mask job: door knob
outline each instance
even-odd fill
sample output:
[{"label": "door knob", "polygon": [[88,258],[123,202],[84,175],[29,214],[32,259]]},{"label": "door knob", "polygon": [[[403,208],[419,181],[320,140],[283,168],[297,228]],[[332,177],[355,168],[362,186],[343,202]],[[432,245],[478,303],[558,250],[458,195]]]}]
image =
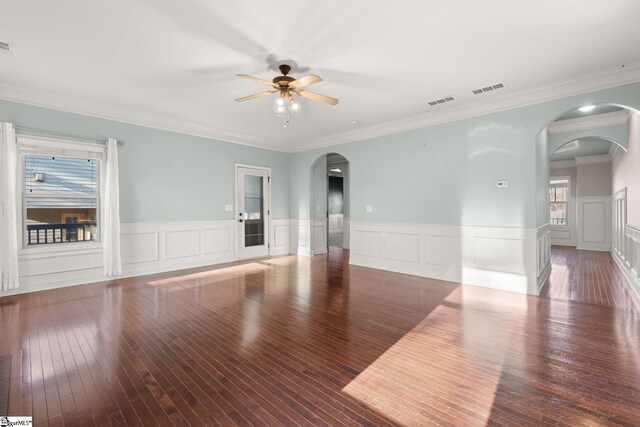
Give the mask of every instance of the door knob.
[{"label": "door knob", "polygon": [[243,219],[239,219],[238,221],[242,223],[243,221]]}]

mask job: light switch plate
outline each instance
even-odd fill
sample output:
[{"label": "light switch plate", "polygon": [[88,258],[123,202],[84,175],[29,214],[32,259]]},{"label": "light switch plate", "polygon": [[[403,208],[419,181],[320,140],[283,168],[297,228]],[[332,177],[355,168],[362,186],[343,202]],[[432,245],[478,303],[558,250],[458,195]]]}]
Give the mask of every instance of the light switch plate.
[{"label": "light switch plate", "polygon": [[499,190],[500,189],[508,188],[508,181],[506,180],[499,180],[498,182],[497,180],[496,186]]},{"label": "light switch plate", "polygon": [[225,211],[228,212],[232,212],[233,210],[233,205],[225,205]]},{"label": "light switch plate", "polygon": [[366,207],[365,208],[367,213],[369,213],[373,212],[373,206],[371,205],[366,205]]}]

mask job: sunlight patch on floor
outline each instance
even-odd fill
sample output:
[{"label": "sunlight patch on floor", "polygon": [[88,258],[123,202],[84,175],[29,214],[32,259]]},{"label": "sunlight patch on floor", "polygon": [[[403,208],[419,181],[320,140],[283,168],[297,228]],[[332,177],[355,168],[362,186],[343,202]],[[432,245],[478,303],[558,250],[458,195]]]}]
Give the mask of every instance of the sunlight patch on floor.
[{"label": "sunlight patch on floor", "polygon": [[250,275],[261,273],[270,270],[270,267],[253,261],[252,263],[242,264],[229,267],[172,277],[148,282],[151,286],[162,287],[164,291],[173,292],[196,287],[239,278]]},{"label": "sunlight patch on floor", "polygon": [[[499,324],[499,313],[495,317],[486,307],[506,301],[517,306],[518,297],[513,302],[509,296],[494,303],[467,295],[467,289],[458,288],[416,326],[392,346],[345,387],[342,392],[364,403],[395,423],[408,426],[424,425],[430,422],[443,423],[484,425],[491,415],[496,391],[500,383],[503,365],[509,353],[519,346],[517,341],[525,339],[513,333],[513,328]],[[450,410],[450,402],[463,402],[463,409]],[[468,303],[474,306],[479,303],[477,310],[461,310],[461,306]],[[497,304],[498,312],[505,309]],[[476,291],[472,289],[469,294],[475,295]],[[489,321],[488,316],[497,322]]]}]

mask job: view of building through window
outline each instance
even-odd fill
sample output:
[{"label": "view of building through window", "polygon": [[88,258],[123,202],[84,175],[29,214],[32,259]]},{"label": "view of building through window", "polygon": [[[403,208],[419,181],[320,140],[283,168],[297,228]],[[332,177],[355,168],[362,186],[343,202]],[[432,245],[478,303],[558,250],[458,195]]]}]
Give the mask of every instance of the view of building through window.
[{"label": "view of building through window", "polygon": [[567,225],[569,188],[569,181],[566,179],[552,179],[550,182],[550,219],[551,225]]},{"label": "view of building through window", "polygon": [[26,245],[35,245],[96,240],[97,228],[98,186],[98,161],[94,159],[85,159],[53,156],[25,155],[24,191],[26,208],[25,224],[26,228]]}]

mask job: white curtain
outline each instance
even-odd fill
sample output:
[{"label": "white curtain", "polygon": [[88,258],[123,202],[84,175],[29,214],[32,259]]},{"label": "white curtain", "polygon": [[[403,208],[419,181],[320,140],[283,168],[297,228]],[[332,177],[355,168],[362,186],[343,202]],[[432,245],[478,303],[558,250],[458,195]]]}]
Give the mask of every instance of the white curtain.
[{"label": "white curtain", "polygon": [[112,276],[121,274],[122,270],[120,244],[119,192],[117,140],[108,138],[106,152],[105,179],[105,192],[102,204],[103,249],[104,273],[105,276]]},{"label": "white curtain", "polygon": [[16,184],[17,176],[17,146],[14,127],[11,123],[0,123],[0,291],[17,289],[19,284],[18,276],[18,238]]}]

